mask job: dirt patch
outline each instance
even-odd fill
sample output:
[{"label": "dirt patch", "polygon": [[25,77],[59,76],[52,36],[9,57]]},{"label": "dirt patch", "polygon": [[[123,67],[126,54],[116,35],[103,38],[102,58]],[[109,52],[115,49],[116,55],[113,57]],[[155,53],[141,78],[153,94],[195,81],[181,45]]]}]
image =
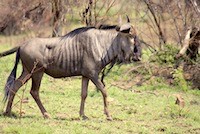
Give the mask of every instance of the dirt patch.
[{"label": "dirt patch", "polygon": [[[142,64],[137,67],[134,66],[134,67],[128,69],[128,70],[125,74],[125,76],[129,76],[129,79],[127,80],[123,80],[116,81],[111,84],[114,86],[116,86],[122,89],[130,89],[134,86],[141,86],[145,84],[156,84],[157,81],[159,84],[159,79],[164,77],[163,82],[164,82],[169,85],[175,85],[176,83],[173,74],[175,72],[175,68],[171,66],[164,65],[148,64],[144,63],[146,64]],[[197,63],[197,65],[187,65],[185,64],[183,68],[183,76],[186,81],[191,83],[192,84],[191,87],[200,89],[200,67]]]}]

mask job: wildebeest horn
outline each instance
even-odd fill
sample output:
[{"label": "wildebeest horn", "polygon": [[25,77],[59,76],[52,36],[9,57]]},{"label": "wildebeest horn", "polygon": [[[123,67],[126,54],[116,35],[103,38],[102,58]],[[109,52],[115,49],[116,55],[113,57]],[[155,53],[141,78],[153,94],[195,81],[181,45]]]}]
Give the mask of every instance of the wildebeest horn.
[{"label": "wildebeest horn", "polygon": [[129,33],[131,28],[131,25],[129,23],[122,25],[120,28],[120,32]]},{"label": "wildebeest horn", "polygon": [[127,19],[127,23],[130,23],[130,19],[129,19],[128,15],[126,15]]}]

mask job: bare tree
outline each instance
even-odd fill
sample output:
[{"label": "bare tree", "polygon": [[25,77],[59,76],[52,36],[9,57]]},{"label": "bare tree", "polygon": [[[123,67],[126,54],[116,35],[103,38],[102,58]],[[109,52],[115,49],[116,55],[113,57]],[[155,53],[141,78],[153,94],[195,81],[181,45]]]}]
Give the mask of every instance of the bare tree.
[{"label": "bare tree", "polygon": [[166,39],[164,34],[163,33],[160,22],[159,21],[157,17],[156,12],[155,12],[153,7],[152,4],[153,2],[150,0],[144,0],[144,2],[147,6],[154,20],[156,26],[158,30],[158,34],[157,34],[159,38],[159,45],[161,49],[161,45],[166,43]]},{"label": "bare tree", "polygon": [[[102,0],[104,1],[96,0],[88,0],[87,5],[84,9],[80,15],[82,19],[82,23],[84,23],[88,26],[94,26],[98,27],[101,24],[106,22],[104,21],[107,21],[109,17],[108,18],[108,14],[112,8],[114,8],[117,3],[117,0]],[[119,11],[116,11],[116,14],[112,16],[116,16],[119,15]]]},{"label": "bare tree", "polygon": [[48,7],[47,0],[23,0],[19,1],[11,0],[3,0],[0,5],[0,32],[1,34],[5,34],[7,35],[20,33],[28,29],[30,30],[37,29],[35,28],[42,24],[43,26],[50,23],[44,23],[45,19],[46,20],[49,13],[47,13],[49,9]]},{"label": "bare tree", "polygon": [[51,0],[52,8],[53,19],[52,22],[53,29],[52,33],[52,37],[61,36],[62,32],[61,34],[62,28],[62,1],[60,0]]},{"label": "bare tree", "polygon": [[177,44],[181,46],[183,45],[183,41],[186,33],[189,27],[199,27],[200,25],[199,12],[198,10],[200,6],[199,1],[195,0],[179,0],[175,1],[171,0],[142,0],[144,1],[137,0],[137,4],[135,1],[132,3],[136,5],[134,9],[136,13],[137,21],[138,23],[142,23],[142,27],[141,27],[137,30],[140,31],[140,36],[143,40],[142,41],[149,46],[151,46],[155,48],[155,49],[160,48],[162,48],[163,44]]},{"label": "bare tree", "polygon": [[[86,26],[92,26],[93,25],[92,22],[92,11],[96,9],[93,9],[93,4],[94,6],[93,0],[89,0],[87,7],[85,9],[82,13],[82,22],[85,22]],[[94,23],[96,23],[96,19],[95,18]]]}]

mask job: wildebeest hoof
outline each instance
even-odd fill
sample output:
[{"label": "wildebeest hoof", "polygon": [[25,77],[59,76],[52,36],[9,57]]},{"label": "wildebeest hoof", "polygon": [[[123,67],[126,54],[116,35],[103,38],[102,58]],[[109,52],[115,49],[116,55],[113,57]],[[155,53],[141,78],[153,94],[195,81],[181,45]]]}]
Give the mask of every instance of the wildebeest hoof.
[{"label": "wildebeest hoof", "polygon": [[5,112],[4,111],[3,116],[10,117],[17,117],[17,115],[13,113],[9,112]]},{"label": "wildebeest hoof", "polygon": [[110,116],[106,118],[108,121],[113,121],[112,117]]},{"label": "wildebeest hoof", "polygon": [[81,116],[82,120],[88,120],[90,119],[86,116],[85,115]]},{"label": "wildebeest hoof", "polygon": [[11,117],[11,113],[9,112],[5,112],[4,111],[3,116]]},{"label": "wildebeest hoof", "polygon": [[50,119],[51,117],[47,112],[43,114],[43,117],[46,119]]}]

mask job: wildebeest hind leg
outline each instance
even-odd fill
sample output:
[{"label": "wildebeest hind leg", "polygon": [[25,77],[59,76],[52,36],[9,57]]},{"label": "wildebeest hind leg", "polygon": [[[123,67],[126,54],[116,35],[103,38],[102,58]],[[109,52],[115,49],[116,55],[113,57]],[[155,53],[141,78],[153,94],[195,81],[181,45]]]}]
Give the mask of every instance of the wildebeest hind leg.
[{"label": "wildebeest hind leg", "polygon": [[96,86],[101,92],[103,96],[104,106],[104,113],[106,114],[107,118],[107,120],[112,121],[112,118],[109,113],[108,108],[107,96],[107,92],[103,83],[98,79],[92,79],[93,82]]},{"label": "wildebeest hind leg", "polygon": [[80,117],[84,118],[83,119],[83,120],[88,119],[88,118],[89,117],[85,116],[84,111],[85,104],[85,100],[87,97],[88,85],[89,79],[83,76],[82,79],[81,95],[81,100],[80,113]]},{"label": "wildebeest hind leg", "polygon": [[14,84],[13,89],[10,90],[8,101],[5,113],[4,114],[4,115],[9,116],[11,115],[11,110],[14,98],[16,93],[19,89],[19,88],[25,84],[30,78],[30,75],[26,69],[24,69],[21,75],[18,79],[15,80]]},{"label": "wildebeest hind leg", "polygon": [[37,72],[39,73],[34,73],[32,76],[32,85],[30,93],[34,99],[42,113],[44,118],[50,118],[50,116],[47,112],[42,103],[39,96],[39,90],[42,78],[44,73],[42,72]]}]

